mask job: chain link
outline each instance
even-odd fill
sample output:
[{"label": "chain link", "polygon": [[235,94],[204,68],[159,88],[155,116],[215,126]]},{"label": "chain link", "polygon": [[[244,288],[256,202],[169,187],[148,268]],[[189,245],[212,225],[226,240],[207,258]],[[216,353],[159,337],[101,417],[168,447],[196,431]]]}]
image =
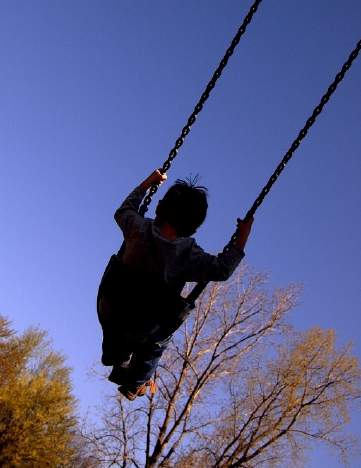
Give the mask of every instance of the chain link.
[{"label": "chain link", "polygon": [[[198,115],[202,110],[205,103],[208,99],[217,81],[221,77],[222,73],[246,29],[248,25],[251,21],[258,8],[258,7],[262,0],[256,0],[251,7],[242,24],[239,28],[224,56],[220,62],[212,77],[208,83],[205,90],[202,94],[193,111],[189,117],[186,124],[183,128],[179,137],[178,137],[174,146],[170,151],[168,157],[161,168],[161,172],[165,173],[170,169],[172,161],[174,160],[186,137],[190,132],[192,126],[195,122]],[[158,191],[158,185],[153,185],[144,200],[142,205],[139,210],[139,214],[143,215],[148,211],[148,207],[152,200],[153,195]]]}]

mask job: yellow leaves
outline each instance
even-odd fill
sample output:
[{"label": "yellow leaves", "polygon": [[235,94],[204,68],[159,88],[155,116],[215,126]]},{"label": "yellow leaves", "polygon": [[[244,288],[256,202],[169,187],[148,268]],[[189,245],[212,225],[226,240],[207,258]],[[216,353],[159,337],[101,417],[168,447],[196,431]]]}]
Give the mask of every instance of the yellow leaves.
[{"label": "yellow leaves", "polygon": [[45,333],[34,329],[29,330],[22,335],[15,336],[7,332],[6,324],[0,317],[0,334],[2,338],[0,357],[0,377],[2,384],[0,388],[0,466],[58,466],[70,463],[73,453],[72,443],[75,424],[74,410],[75,402],[70,392],[69,370],[64,365],[64,358],[50,349]]}]

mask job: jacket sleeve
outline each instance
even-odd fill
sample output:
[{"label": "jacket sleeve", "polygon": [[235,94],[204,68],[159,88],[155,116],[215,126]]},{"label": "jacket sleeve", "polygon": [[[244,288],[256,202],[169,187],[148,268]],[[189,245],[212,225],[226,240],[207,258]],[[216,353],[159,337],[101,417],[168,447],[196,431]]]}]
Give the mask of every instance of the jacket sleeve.
[{"label": "jacket sleeve", "polygon": [[117,224],[121,229],[126,240],[127,238],[136,226],[144,222],[144,219],[138,212],[139,207],[147,191],[139,186],[131,192],[116,211],[114,215],[114,218]]},{"label": "jacket sleeve", "polygon": [[187,268],[186,277],[186,281],[192,282],[215,281],[225,281],[230,277],[245,255],[242,249],[235,245],[230,248],[227,252],[223,252],[216,255],[212,255],[206,252],[194,242],[191,249],[189,261],[189,268]]}]

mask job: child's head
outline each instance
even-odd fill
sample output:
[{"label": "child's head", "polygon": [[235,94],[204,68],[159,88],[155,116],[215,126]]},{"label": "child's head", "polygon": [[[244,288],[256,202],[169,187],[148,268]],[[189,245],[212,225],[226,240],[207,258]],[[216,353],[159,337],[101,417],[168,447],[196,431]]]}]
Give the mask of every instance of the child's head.
[{"label": "child's head", "polygon": [[177,180],[174,185],[170,187],[164,197],[159,203],[156,210],[156,219],[157,223],[162,224],[167,223],[173,227],[179,237],[188,237],[194,234],[200,225],[202,224],[206,217],[208,205],[207,200],[207,189],[202,186],[197,186],[197,177],[192,181]]}]

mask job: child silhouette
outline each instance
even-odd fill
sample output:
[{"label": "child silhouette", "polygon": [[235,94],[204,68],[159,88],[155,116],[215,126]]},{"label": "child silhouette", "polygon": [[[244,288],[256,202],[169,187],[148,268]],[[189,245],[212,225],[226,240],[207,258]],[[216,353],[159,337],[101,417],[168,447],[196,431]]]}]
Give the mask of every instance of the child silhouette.
[{"label": "child silhouette", "polygon": [[157,206],[155,219],[145,218],[138,213],[139,207],[148,189],[154,184],[160,185],[168,178],[157,169],[136,188],[129,195],[115,213],[114,217],[124,236],[124,243],[117,255],[112,257],[111,262],[122,265],[122,278],[115,284],[106,280],[107,269],[100,286],[98,296],[98,315],[103,331],[103,347],[102,364],[114,367],[108,379],[119,385],[119,391],[130,400],[145,394],[148,385],[155,392],[154,382],[152,378],[162,354],[166,348],[175,330],[166,325],[172,315],[172,305],[168,293],[180,294],[186,282],[224,281],[229,278],[244,256],[244,249],[254,220],[238,221],[237,239],[226,252],[214,255],[205,252],[191,237],[206,218],[208,205],[207,200],[207,188],[196,185],[196,180],[177,180]]}]

